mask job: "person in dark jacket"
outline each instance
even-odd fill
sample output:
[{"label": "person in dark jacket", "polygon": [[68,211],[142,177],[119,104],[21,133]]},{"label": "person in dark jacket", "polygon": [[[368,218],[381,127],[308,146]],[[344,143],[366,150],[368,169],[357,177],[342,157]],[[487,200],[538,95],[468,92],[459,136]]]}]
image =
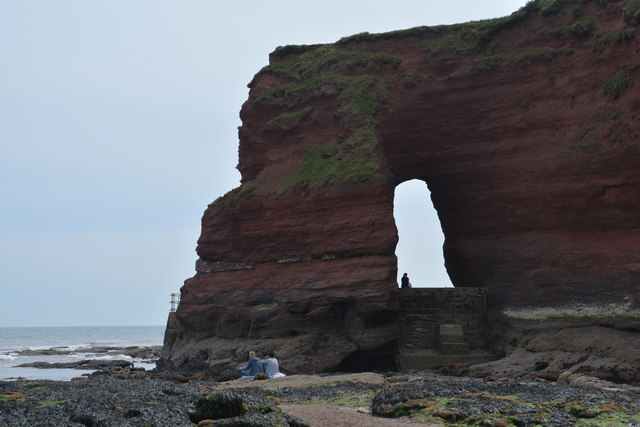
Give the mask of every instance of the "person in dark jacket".
[{"label": "person in dark jacket", "polygon": [[245,368],[241,370],[242,375],[247,376],[254,376],[258,373],[262,371],[262,361],[258,358],[256,356],[254,351],[250,351],[249,356],[250,360]]},{"label": "person in dark jacket", "polygon": [[407,273],[404,273],[404,274],[401,279],[401,287],[404,288],[411,288],[412,286],[409,280]]}]

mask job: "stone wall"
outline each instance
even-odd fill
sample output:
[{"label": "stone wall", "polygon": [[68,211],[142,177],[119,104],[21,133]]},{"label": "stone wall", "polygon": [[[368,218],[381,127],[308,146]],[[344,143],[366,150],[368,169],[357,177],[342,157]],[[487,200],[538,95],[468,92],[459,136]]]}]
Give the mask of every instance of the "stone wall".
[{"label": "stone wall", "polygon": [[170,311],[168,317],[163,342],[163,346],[168,348],[172,346],[176,340],[180,332],[180,327],[179,322],[176,316],[176,312]]},{"label": "stone wall", "polygon": [[486,329],[486,288],[468,288],[422,288],[400,289],[399,296],[399,323],[400,331],[399,346],[400,352],[420,350],[437,350],[438,324],[462,324],[465,340],[470,349],[483,349],[487,348]]}]

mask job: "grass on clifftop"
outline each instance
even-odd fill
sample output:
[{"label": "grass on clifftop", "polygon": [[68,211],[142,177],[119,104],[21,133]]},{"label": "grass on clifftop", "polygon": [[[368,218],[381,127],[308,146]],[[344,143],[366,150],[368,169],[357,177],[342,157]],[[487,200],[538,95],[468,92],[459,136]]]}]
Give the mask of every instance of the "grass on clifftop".
[{"label": "grass on clifftop", "polygon": [[433,45],[427,39],[423,47],[432,53],[455,52],[464,53],[476,47],[479,43],[488,41],[494,34],[504,28],[509,28],[517,22],[521,21],[533,7],[533,5],[527,5],[509,16],[498,18],[449,25],[423,26],[383,33],[371,33],[365,32],[342,38],[335,45],[344,46],[350,43],[367,42],[372,43],[387,40],[399,40],[414,37],[433,39]]},{"label": "grass on clifftop", "polygon": [[[508,16],[484,20],[449,25],[429,26],[422,26],[413,28],[382,33],[371,33],[365,32],[342,38],[335,43],[338,46],[345,46],[351,43],[367,42],[371,43],[388,40],[400,40],[413,37],[423,38],[422,47],[430,56],[436,56],[443,53],[450,53],[460,55],[466,55],[472,52],[478,52],[484,47],[489,45],[495,34],[505,29],[511,28],[532,14],[548,17],[558,14],[565,8],[571,8],[577,19],[573,25],[565,28],[566,35],[570,32],[576,35],[583,36],[590,34],[595,29],[595,23],[591,17],[578,18],[583,6],[589,3],[595,3],[603,7],[610,3],[615,3],[622,0],[529,0],[527,4]],[[629,0],[624,9],[624,17],[626,22],[634,26],[640,25],[640,0]],[[289,48],[294,51],[296,47]]]},{"label": "grass on clifftop", "polygon": [[300,171],[278,193],[294,191],[300,184],[306,192],[314,188],[325,190],[334,185],[349,182],[365,182],[377,176],[382,177],[379,171],[376,130],[377,122],[373,116],[382,111],[384,103],[390,102],[390,94],[378,81],[375,77],[368,75],[360,76],[339,76],[344,88],[338,99],[338,107],[334,115],[342,124],[344,128],[353,130],[353,134],[343,142],[333,141],[312,148],[302,158]]},{"label": "grass on clifftop", "polygon": [[253,181],[248,181],[243,183],[238,187],[229,191],[223,196],[219,197],[207,206],[210,208],[221,205],[223,202],[227,206],[241,198],[249,198],[255,189],[256,185]]},{"label": "grass on clifftop", "polygon": [[493,19],[446,26],[433,27],[433,32],[440,36],[422,41],[421,48],[433,57],[443,53],[449,53],[459,55],[465,55],[472,52],[482,45],[488,43],[496,32],[501,28],[504,23],[509,21],[502,18]]},{"label": "grass on clifftop", "polygon": [[[373,70],[399,67],[401,60],[384,52],[367,52],[351,50],[333,45],[324,45],[311,48],[279,48],[278,53],[287,57],[280,61],[276,61],[261,70],[256,77],[267,74],[279,77],[284,82],[276,87],[265,89],[257,95],[253,104],[253,108],[293,107],[323,96],[336,96],[337,106],[334,117],[339,120],[343,128],[354,132],[345,141],[330,141],[312,148],[302,158],[300,170],[293,179],[279,190],[279,194],[294,191],[299,185],[306,191],[315,188],[327,190],[332,185],[349,182],[363,182],[378,176],[378,165],[376,128],[377,122],[374,116],[385,110],[385,105],[391,101],[391,95],[387,88],[374,76],[367,73]],[[313,107],[308,105],[293,112],[281,113],[267,123],[266,130],[290,130],[304,117],[313,111]]]},{"label": "grass on clifftop", "polygon": [[[402,30],[374,34],[365,32],[342,38],[335,45],[343,46],[352,43],[403,39],[413,37],[426,38],[423,42],[423,48],[433,56],[444,53],[466,54],[487,43],[500,31],[511,27],[524,19],[530,14],[534,13],[544,16],[550,16],[558,13],[566,5],[578,5],[594,1],[603,5],[614,0],[529,0],[527,4],[508,16],[496,18],[450,25],[428,26],[423,26]],[[640,0],[630,0],[635,3]],[[630,10],[630,14],[636,13]]]},{"label": "grass on clifftop", "polygon": [[262,69],[257,76],[264,74],[271,74],[276,75],[286,81],[293,82],[300,82],[319,76],[325,72],[330,71],[336,73],[355,73],[359,74],[387,66],[396,67],[400,66],[401,60],[385,52],[368,52],[352,50],[333,45],[325,45],[281,61],[274,62]]},{"label": "grass on clifftop", "polygon": [[[272,62],[258,73],[248,87],[254,88],[261,76],[269,75],[279,78],[281,82],[278,86],[265,89],[255,96],[252,108],[278,108],[280,113],[267,122],[267,130],[291,131],[311,110],[307,103],[319,97],[337,97],[338,105],[334,114],[344,128],[354,132],[346,141],[328,141],[312,149],[303,157],[300,170],[291,181],[280,188],[279,193],[294,191],[299,184],[307,190],[314,188],[327,189],[336,183],[359,182],[377,176],[379,166],[376,151],[376,115],[382,112],[391,100],[390,87],[407,87],[419,83],[424,77],[416,72],[391,75],[381,84],[373,74],[381,70],[397,68],[401,65],[401,59],[383,51],[376,52],[356,50],[352,44],[415,37],[420,39],[420,48],[432,57],[443,54],[474,55],[470,69],[472,73],[490,72],[502,67],[527,65],[540,61],[551,61],[562,55],[572,55],[573,49],[530,48],[511,56],[494,54],[491,49],[495,35],[534,14],[545,17],[560,13],[569,6],[573,8],[574,23],[567,27],[567,33],[576,36],[587,36],[595,31],[596,25],[593,17],[580,17],[584,5],[593,2],[603,5],[615,0],[534,0],[507,17],[458,24],[415,28],[378,34],[363,33],[343,38],[334,44],[280,46],[272,54]],[[615,40],[626,39],[636,32],[626,32],[602,35],[593,44],[600,47]],[[634,15],[636,0],[631,0],[625,10]]]}]

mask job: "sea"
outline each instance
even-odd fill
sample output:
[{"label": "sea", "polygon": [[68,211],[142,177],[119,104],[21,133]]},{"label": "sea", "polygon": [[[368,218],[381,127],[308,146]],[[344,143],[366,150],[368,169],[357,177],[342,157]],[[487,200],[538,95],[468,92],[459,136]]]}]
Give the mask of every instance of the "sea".
[{"label": "sea", "polygon": [[0,380],[15,380],[19,379],[38,380],[54,380],[67,381],[92,371],[73,369],[45,369],[17,366],[25,363],[40,362],[56,363],[63,362],[74,362],[91,359],[104,360],[127,360],[133,363],[135,367],[142,367],[148,370],[155,368],[155,361],[134,358],[121,353],[120,349],[137,346],[138,347],[162,346],[165,326],[77,326],[75,327],[0,327]]}]

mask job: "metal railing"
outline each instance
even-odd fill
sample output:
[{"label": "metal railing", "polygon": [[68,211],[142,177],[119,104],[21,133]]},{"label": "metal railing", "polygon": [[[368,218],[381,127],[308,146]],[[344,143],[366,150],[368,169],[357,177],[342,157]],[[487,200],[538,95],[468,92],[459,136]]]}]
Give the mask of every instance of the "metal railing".
[{"label": "metal railing", "polygon": [[170,312],[175,312],[180,302],[181,294],[179,293],[172,293],[171,296],[171,302],[170,300],[171,308]]}]

